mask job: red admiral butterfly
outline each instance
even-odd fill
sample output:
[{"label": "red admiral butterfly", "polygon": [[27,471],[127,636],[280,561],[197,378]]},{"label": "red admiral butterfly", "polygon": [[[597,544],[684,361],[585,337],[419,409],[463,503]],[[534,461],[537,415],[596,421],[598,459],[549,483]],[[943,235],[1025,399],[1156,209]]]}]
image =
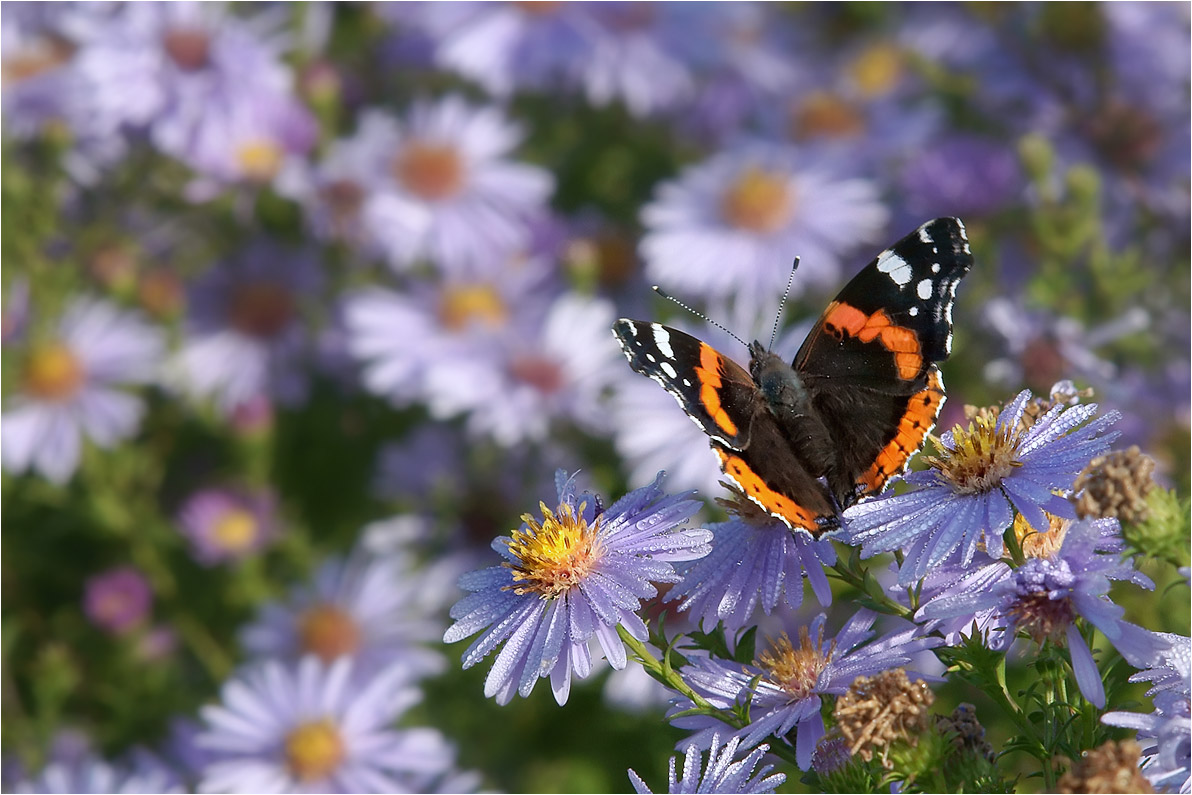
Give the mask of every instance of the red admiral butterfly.
[{"label": "red admiral butterfly", "polygon": [[789,526],[816,535],[839,525],[839,512],[863,497],[880,492],[891,477],[901,473],[935,423],[946,396],[937,363],[947,358],[951,345],[951,310],[957,285],[973,263],[963,224],[957,218],[941,218],[926,223],[875,258],[829,304],[789,365],[758,342],[749,345],[749,371],[695,337],[659,324],[619,319],[612,329],[633,369],[659,382],[709,438],[723,470],[752,501]]}]

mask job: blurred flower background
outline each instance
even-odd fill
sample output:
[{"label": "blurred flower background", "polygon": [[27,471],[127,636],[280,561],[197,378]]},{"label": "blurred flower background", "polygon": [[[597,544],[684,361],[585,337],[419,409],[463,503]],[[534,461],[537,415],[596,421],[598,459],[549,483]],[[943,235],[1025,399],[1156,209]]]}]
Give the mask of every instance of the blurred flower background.
[{"label": "blurred flower background", "polygon": [[[668,394],[626,367],[609,328],[617,316],[670,321],[743,360],[746,351],[649,291],[657,283],[746,338],[767,338],[793,258],[801,256],[777,348],[790,356],[828,298],[883,247],[935,215],[962,216],[977,260],[958,297],[943,430],[963,412],[1068,378],[1122,415],[1120,446],[1138,445],[1157,462],[1157,479],[1186,496],[1189,484],[1189,10],[1186,3],[674,4],[618,3],[2,3],[3,53],[3,771],[5,788],[99,787],[98,791],[335,789],[357,791],[625,791],[630,766],[647,782],[663,781],[680,731],[659,723],[665,707],[650,683],[598,671],[560,709],[546,687],[501,708],[483,697],[484,666],[462,671],[463,646],[441,644],[460,573],[492,564],[490,544],[554,494],[557,467],[614,499],[666,470],[669,494],[696,487],[708,505],[698,522],[723,522],[715,458]],[[1125,598],[1126,610],[1165,616],[1155,629],[1188,635],[1187,605],[1167,612]],[[818,577],[815,598],[766,596],[766,607],[816,614],[827,586]],[[800,543],[807,566],[827,555]]]}]

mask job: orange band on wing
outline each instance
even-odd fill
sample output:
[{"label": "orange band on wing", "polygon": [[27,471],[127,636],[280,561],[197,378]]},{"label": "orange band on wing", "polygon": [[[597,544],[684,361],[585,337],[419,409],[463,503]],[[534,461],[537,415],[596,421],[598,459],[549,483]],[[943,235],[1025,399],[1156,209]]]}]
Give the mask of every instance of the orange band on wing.
[{"label": "orange band on wing", "polygon": [[923,365],[923,359],[917,335],[911,329],[893,324],[888,315],[881,308],[869,315],[851,305],[833,301],[825,313],[824,324],[837,334],[846,334],[867,343],[877,340],[886,350],[894,353],[898,376],[904,380],[912,380],[918,376]]},{"label": "orange band on wing", "polygon": [[781,520],[793,529],[801,528],[814,535],[822,532],[822,528],[815,522],[816,516],[792,500],[774,491],[738,456],[726,452],[718,448],[714,448],[720,459],[722,468],[741,488],[747,497]]},{"label": "orange band on wing", "polygon": [[929,376],[927,387],[910,398],[894,437],[879,453],[873,465],[859,478],[858,483],[864,487],[864,494],[876,493],[882,489],[889,478],[903,470],[908,460],[921,446],[926,435],[934,425],[945,397],[941,378],[937,370],[933,370]]},{"label": "orange band on wing", "polygon": [[720,399],[720,389],[723,384],[721,375],[722,369],[722,358],[710,345],[700,343],[700,365],[694,369],[700,382],[700,401],[718,427],[727,434],[734,436],[738,434],[738,428],[723,408]]}]

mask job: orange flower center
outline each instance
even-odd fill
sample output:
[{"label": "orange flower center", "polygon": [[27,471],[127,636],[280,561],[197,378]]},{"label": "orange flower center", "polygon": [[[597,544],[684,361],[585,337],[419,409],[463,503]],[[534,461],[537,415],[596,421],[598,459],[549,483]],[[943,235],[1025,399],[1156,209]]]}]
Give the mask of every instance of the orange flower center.
[{"label": "orange flower center", "polygon": [[768,173],[756,167],[750,167],[744,171],[722,196],[721,207],[724,218],[730,225],[753,232],[768,233],[773,232],[785,225],[791,218],[794,198],[787,178],[782,175]]},{"label": "orange flower center", "polygon": [[65,64],[74,55],[75,47],[67,41],[58,37],[51,36],[38,39],[10,57],[5,57],[2,61],[2,73],[3,85],[8,86],[35,77]]},{"label": "orange flower center", "polygon": [[60,342],[54,342],[36,348],[29,357],[25,369],[25,390],[38,399],[52,401],[65,401],[75,396],[84,382],[85,372],[82,363],[69,347]]},{"label": "orange flower center", "polygon": [[865,131],[865,120],[859,109],[838,95],[825,92],[814,92],[806,97],[794,110],[792,124],[792,133],[796,140],[806,140],[819,138],[836,139],[855,138]]},{"label": "orange flower center", "polygon": [[353,617],[341,608],[333,604],[323,603],[310,608],[302,614],[299,620],[298,632],[302,651],[315,654],[325,662],[330,662],[339,657],[352,654],[359,649],[361,639],[359,626]]},{"label": "orange flower center", "polygon": [[236,289],[231,301],[230,320],[232,326],[246,335],[262,338],[270,338],[280,332],[291,320],[295,312],[294,297],[291,291],[284,286],[273,282],[254,282],[241,285]]},{"label": "orange flower center", "polygon": [[556,361],[547,357],[527,355],[517,357],[510,363],[510,369],[513,376],[519,380],[532,386],[544,394],[551,394],[559,390],[564,385],[564,378],[562,369]]},{"label": "orange flower center", "polygon": [[853,61],[848,70],[855,84],[864,96],[871,98],[884,96],[894,89],[900,81],[905,70],[906,58],[902,50],[891,43],[883,42],[874,45],[866,49]]},{"label": "orange flower center", "polygon": [[340,732],[332,720],[325,719],[302,724],[287,734],[284,743],[284,754],[288,768],[293,776],[301,781],[309,782],[323,779],[335,771],[345,759],[346,752]]},{"label": "orange flower center", "polygon": [[456,195],[463,186],[465,174],[464,163],[457,149],[450,145],[411,141],[403,149],[393,163],[394,175],[410,192],[427,201],[441,201]]},{"label": "orange flower center", "polygon": [[210,38],[206,32],[199,30],[176,29],[166,33],[162,43],[166,53],[181,70],[188,72],[195,72],[207,66],[209,62],[210,50]]}]

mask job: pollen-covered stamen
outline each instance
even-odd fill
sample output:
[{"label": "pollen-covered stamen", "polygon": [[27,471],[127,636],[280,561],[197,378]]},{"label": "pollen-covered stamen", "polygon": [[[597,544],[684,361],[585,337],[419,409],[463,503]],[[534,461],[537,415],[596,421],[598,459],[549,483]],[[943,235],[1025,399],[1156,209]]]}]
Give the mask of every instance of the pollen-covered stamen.
[{"label": "pollen-covered stamen", "polygon": [[834,640],[826,651],[822,651],[823,641],[823,630],[821,626],[813,643],[807,626],[799,628],[800,646],[795,648],[785,633],[773,643],[770,650],[762,653],[756,664],[766,672],[766,678],[787,693],[793,702],[807,697],[813,693],[819,677],[832,656],[835,645]]},{"label": "pollen-covered stamen", "polygon": [[1075,610],[1067,593],[1075,582],[1075,576],[1065,561],[1054,561],[1042,558],[1031,558],[1015,571],[1017,597],[1007,611],[1018,629],[1027,632],[1038,644],[1048,639],[1058,643],[1063,639],[1067,628],[1075,618]]},{"label": "pollen-covered stamen", "polygon": [[925,462],[936,469],[952,483],[955,491],[962,494],[987,493],[995,488],[1022,463],[1017,459],[1022,432],[1017,428],[1007,427],[999,428],[995,416],[977,416],[965,429],[958,425],[952,431],[952,448],[947,447],[937,439],[933,439],[940,455],[925,457]]},{"label": "pollen-covered stamen", "polygon": [[342,656],[351,655],[359,649],[362,640],[360,627],[355,618],[339,606],[328,603],[319,603],[307,609],[298,619],[298,635],[302,652],[315,654],[325,662],[330,662]]},{"label": "pollen-covered stamen", "polygon": [[1024,555],[1029,558],[1053,558],[1061,547],[1072,521],[1048,514],[1049,526],[1044,530],[1038,530],[1030,525],[1020,513],[1014,518],[1013,529],[1019,545]]},{"label": "pollen-covered stamen", "polygon": [[519,564],[504,564],[513,569],[513,579],[520,585],[506,586],[518,594],[534,592],[546,598],[555,598],[567,592],[589,576],[602,559],[603,548],[598,535],[599,525],[598,517],[590,526],[583,516],[586,503],[581,503],[577,509],[566,503],[560,505],[557,513],[551,511],[544,503],[540,503],[543,519],[541,523],[526,513],[522,518],[528,529],[512,531],[509,549],[520,560]]},{"label": "pollen-covered stamen", "polygon": [[406,189],[420,198],[429,201],[438,201],[451,198],[463,189],[466,177],[466,164],[462,156],[454,146],[414,140],[408,143],[393,163],[393,173]]},{"label": "pollen-covered stamen", "polygon": [[492,285],[459,285],[446,288],[443,292],[438,305],[438,318],[443,327],[452,332],[460,332],[474,327],[495,330],[505,325],[511,312],[502,297]]}]

